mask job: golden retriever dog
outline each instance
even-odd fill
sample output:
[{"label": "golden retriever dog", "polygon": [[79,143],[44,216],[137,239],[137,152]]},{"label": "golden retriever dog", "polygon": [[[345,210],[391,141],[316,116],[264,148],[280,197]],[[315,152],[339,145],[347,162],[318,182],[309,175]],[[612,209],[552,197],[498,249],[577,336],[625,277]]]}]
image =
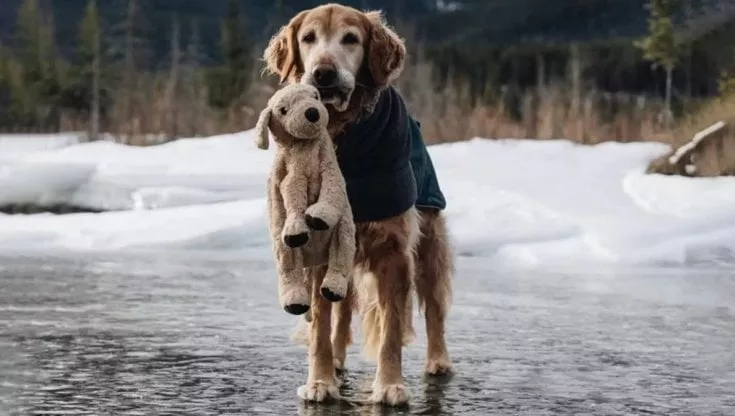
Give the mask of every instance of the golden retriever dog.
[{"label": "golden retriever dog", "polygon": [[[264,52],[265,70],[280,77],[281,83],[306,83],[316,86],[330,114],[329,129],[348,188],[348,194],[355,216],[357,245],[354,274],[346,300],[334,303],[320,296],[319,289],[325,273],[325,266],[308,267],[307,273],[312,285],[312,303],[306,319],[304,337],[308,347],[308,380],[297,392],[303,400],[317,402],[339,397],[339,373],[345,369],[346,350],[352,339],[350,329],[353,310],[361,317],[361,334],[364,354],[378,363],[370,401],[394,406],[406,404],[411,399],[403,380],[402,349],[414,336],[412,317],[414,291],[424,316],[428,341],[424,371],[428,375],[450,374],[452,366],[445,342],[445,323],[452,292],[453,256],[442,212],[443,202],[428,155],[419,134],[410,135],[412,121],[401,98],[391,84],[401,73],[406,57],[406,48],[401,38],[386,25],[380,11],[363,12],[340,4],[328,4],[299,12],[271,39]],[[438,203],[418,203],[430,187],[439,195]],[[411,173],[421,161],[430,172],[426,180]]]}]

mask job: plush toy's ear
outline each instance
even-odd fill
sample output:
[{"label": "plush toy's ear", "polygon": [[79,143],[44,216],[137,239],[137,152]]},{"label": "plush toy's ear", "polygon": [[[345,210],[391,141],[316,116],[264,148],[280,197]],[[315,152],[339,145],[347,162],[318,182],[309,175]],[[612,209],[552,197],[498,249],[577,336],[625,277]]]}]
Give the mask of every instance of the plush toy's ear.
[{"label": "plush toy's ear", "polygon": [[271,114],[271,109],[267,106],[260,114],[255,127],[257,138],[257,145],[259,149],[266,150],[269,148],[269,126]]}]

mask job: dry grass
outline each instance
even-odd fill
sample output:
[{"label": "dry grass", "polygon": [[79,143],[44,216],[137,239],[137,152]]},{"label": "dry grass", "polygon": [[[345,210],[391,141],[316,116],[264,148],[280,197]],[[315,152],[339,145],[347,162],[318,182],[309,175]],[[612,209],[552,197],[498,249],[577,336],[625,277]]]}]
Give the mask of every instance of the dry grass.
[{"label": "dry grass", "polygon": [[[652,162],[647,171],[653,173],[672,174],[694,176],[710,176],[735,175],[735,95],[731,94],[706,102],[688,116],[681,119],[670,133],[666,135],[664,141],[672,146],[672,152]],[[719,121],[726,122],[726,128],[703,141],[690,158],[684,158],[678,166],[673,166],[668,163],[668,158],[675,149],[689,142],[699,132]],[[696,167],[695,172],[686,172],[685,164],[690,164]]]},{"label": "dry grass", "polygon": [[[478,101],[472,97],[466,84],[451,83],[440,89],[435,88],[433,69],[422,56],[415,56],[396,86],[404,95],[413,114],[421,122],[426,141],[430,144],[467,140],[476,137],[490,138],[566,139],[585,144],[593,144],[609,141],[661,141],[676,147],[689,141],[696,132],[719,120],[735,122],[735,96],[712,101],[678,123],[673,130],[664,130],[660,122],[663,111],[661,101],[639,96],[605,93],[587,90],[575,97],[567,84],[553,84],[540,88],[519,92],[503,89],[495,92],[494,99]],[[215,110],[207,105],[207,93],[203,82],[185,82],[173,90],[165,78],[149,80],[117,101],[102,128],[118,141],[132,145],[151,145],[181,137],[198,137],[231,133],[253,128],[260,110],[277,87],[272,79],[263,79],[254,71],[252,85],[238,104],[227,111]],[[697,175],[735,174],[735,131],[729,129],[723,138],[709,141],[696,155]],[[85,131],[88,127],[87,116],[63,114],[61,127],[62,131]],[[681,174],[681,168],[667,166],[663,158],[652,163],[649,172]],[[44,131],[24,129],[10,132],[39,133]]]},{"label": "dry grass", "polygon": [[483,103],[474,102],[466,84],[452,83],[438,91],[434,88],[432,68],[420,56],[415,59],[417,64],[407,66],[397,86],[406,98],[413,114],[421,121],[426,140],[431,144],[465,140],[474,137],[492,138],[567,139],[586,144],[592,144],[607,141],[633,141],[657,137],[662,133],[657,121],[663,109],[660,102],[637,96],[590,91],[573,98],[567,85],[556,84],[524,92],[512,92],[508,89],[502,89],[495,94],[496,99]]}]

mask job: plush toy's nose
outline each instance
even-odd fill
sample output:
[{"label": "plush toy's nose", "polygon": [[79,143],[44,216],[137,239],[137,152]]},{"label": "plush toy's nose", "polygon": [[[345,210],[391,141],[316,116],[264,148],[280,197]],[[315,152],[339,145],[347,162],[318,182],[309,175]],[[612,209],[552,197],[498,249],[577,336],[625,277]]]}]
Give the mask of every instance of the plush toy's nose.
[{"label": "plush toy's nose", "polygon": [[316,108],[312,107],[309,107],[305,112],[305,116],[308,121],[314,123],[318,121],[320,117],[319,112]]}]

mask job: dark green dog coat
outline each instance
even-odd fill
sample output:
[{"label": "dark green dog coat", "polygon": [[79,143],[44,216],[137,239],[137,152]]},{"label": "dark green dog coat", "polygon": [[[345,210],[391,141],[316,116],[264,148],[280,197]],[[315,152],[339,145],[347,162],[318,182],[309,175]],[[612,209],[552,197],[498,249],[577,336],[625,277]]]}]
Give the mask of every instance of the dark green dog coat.
[{"label": "dark green dog coat", "polygon": [[420,131],[420,124],[412,118],[398,92],[391,86],[381,92],[374,110],[369,116],[347,127],[345,131],[335,139],[338,162],[346,181],[348,197],[356,222],[378,221],[401,214],[414,205],[420,208],[446,209],[446,202],[439,185],[435,170]]}]

